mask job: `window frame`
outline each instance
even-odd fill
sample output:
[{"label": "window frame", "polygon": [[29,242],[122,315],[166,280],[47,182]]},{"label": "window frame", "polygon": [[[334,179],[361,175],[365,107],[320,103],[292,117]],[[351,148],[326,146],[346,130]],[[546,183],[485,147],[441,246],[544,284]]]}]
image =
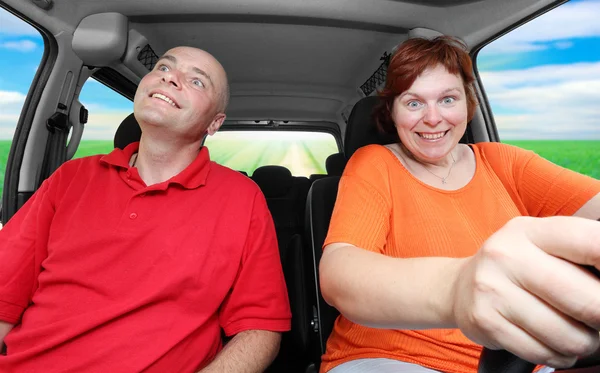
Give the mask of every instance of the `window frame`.
[{"label": "window frame", "polygon": [[16,17],[27,23],[38,31],[44,43],[44,51],[37,70],[31,83],[19,116],[11,144],[5,171],[4,186],[1,200],[0,223],[5,224],[34,192],[29,192],[25,195],[18,192],[19,179],[26,145],[36,112],[35,108],[39,105],[46,83],[49,79],[58,56],[58,44],[52,34],[46,29],[35,23],[13,8],[6,4],[0,4],[2,8]]}]

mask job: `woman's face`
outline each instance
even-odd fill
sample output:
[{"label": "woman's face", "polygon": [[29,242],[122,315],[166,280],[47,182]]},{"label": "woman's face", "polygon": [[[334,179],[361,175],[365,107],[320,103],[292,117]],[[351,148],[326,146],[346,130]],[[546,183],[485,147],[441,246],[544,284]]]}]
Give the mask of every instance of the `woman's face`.
[{"label": "woman's face", "polygon": [[441,64],[434,68],[425,70],[422,74],[418,76],[410,88],[395,98],[392,110],[392,117],[402,144],[421,162],[435,164],[446,161],[446,157],[458,143],[466,130],[467,120],[467,103],[464,84],[459,76],[451,74]]}]

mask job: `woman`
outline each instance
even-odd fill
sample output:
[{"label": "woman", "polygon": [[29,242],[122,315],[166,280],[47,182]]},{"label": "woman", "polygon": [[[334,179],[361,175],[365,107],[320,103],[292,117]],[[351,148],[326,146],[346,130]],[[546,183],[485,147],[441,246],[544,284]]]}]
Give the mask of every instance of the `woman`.
[{"label": "woman", "polygon": [[372,145],[361,148],[352,157],[344,171],[320,267],[321,289],[325,300],[340,311],[322,361],[321,372],[431,372],[475,372],[482,346],[506,349],[527,360],[555,367],[571,366],[578,357],[593,353],[599,347],[600,311],[600,282],[575,263],[600,266],[600,201],[600,181],[559,167],[528,151],[500,143],[458,144],[476,107],[471,61],[462,44],[448,36],[431,40],[411,39],[399,46],[390,63],[385,87],[380,95],[384,104],[374,113],[381,130],[398,135],[399,143],[386,146]]}]

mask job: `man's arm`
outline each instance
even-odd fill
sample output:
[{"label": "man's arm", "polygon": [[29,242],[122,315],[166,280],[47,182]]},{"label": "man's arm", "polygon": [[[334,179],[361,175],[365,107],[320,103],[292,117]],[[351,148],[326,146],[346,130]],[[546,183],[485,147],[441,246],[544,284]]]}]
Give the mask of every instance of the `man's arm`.
[{"label": "man's arm", "polygon": [[227,343],[223,349],[210,364],[198,373],[220,373],[224,372],[233,373],[257,373],[265,371],[275,358],[279,350],[281,335],[280,333],[262,330],[249,330],[238,333]]},{"label": "man's arm", "polygon": [[4,351],[4,342],[3,342],[5,337],[8,333],[13,327],[15,325],[2,321],[0,321],[0,352]]}]

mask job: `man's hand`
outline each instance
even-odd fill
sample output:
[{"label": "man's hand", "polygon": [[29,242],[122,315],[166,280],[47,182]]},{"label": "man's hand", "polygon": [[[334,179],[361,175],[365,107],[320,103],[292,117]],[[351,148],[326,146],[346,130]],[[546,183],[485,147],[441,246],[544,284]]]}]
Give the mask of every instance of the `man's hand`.
[{"label": "man's hand", "polygon": [[281,339],[281,334],[277,332],[266,331],[262,330],[249,330],[237,334],[227,343],[223,349],[210,364],[198,373],[256,373],[263,372],[272,362],[278,353]]},{"label": "man's hand", "polygon": [[13,327],[15,325],[2,321],[0,321],[0,353],[4,351],[4,338]]},{"label": "man's hand", "polygon": [[526,360],[555,367],[567,367],[573,365],[578,357],[591,354],[599,348],[600,312],[600,281],[588,271],[576,264],[600,267],[600,222],[574,217],[562,217],[540,218],[520,217],[512,220],[488,239],[476,255],[465,260],[462,271],[454,288],[454,313],[457,325],[465,335],[477,343],[493,349],[503,348]]}]

